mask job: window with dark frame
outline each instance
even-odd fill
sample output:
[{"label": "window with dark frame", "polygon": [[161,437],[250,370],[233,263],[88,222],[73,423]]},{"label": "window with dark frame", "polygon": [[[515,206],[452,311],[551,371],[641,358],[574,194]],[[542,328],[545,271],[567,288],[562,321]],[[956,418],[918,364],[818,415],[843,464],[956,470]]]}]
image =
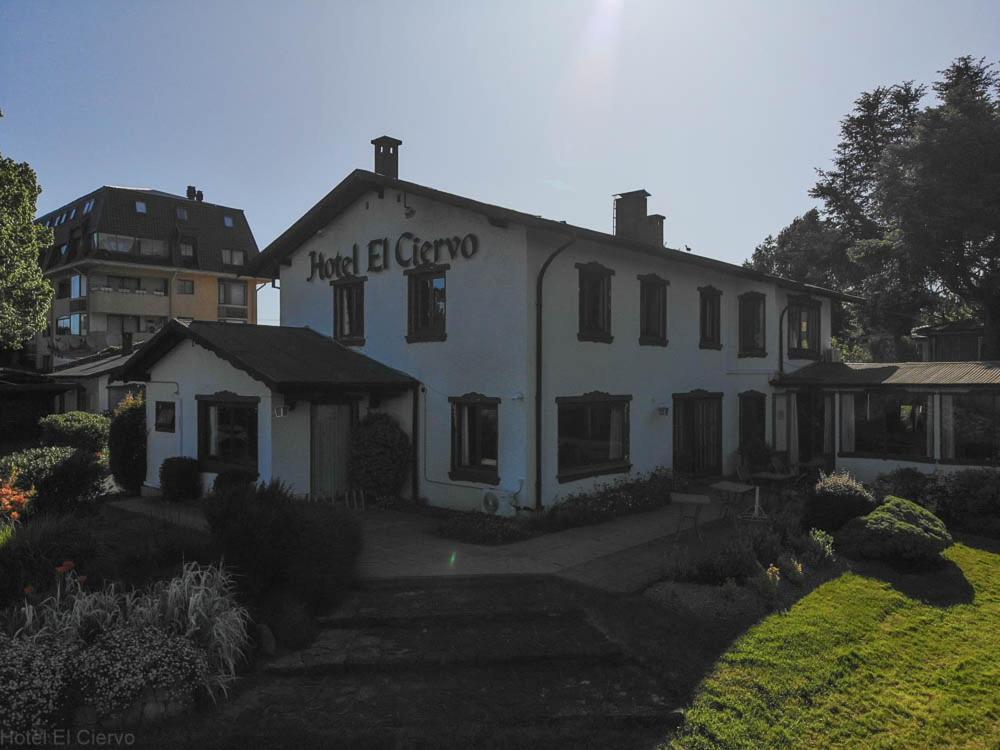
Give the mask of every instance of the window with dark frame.
[{"label": "window with dark frame", "polygon": [[334,337],[339,342],[350,345],[361,345],[365,343],[364,322],[364,294],[366,277],[349,277],[332,282],[334,302],[334,319],[333,323]]},{"label": "window with dark frame", "polygon": [[406,341],[413,342],[442,341],[446,339],[446,273],[449,265],[436,265],[409,269],[404,272],[408,278],[408,332]]},{"label": "window with dark frame", "polygon": [[639,345],[667,346],[668,342],[667,333],[667,289],[669,282],[655,274],[646,274],[638,276],[640,283],[640,322]]},{"label": "window with dark frame", "polygon": [[739,357],[766,357],[766,317],[765,294],[758,292],[748,292],[739,296]]},{"label": "window with dark frame", "polygon": [[821,301],[808,298],[794,298],[789,301],[788,312],[788,355],[790,359],[818,359],[820,355],[820,325]]},{"label": "window with dark frame", "polygon": [[177,279],[177,294],[190,295],[194,294],[194,288],[195,284],[194,280],[188,279]]},{"label": "window with dark frame", "polygon": [[244,308],[247,304],[247,287],[246,282],[219,279],[218,284],[218,301],[220,305],[240,306]]},{"label": "window with dark frame", "polygon": [[70,298],[71,294],[71,282],[70,278],[66,278],[58,280],[56,287],[56,298],[61,299]]},{"label": "window with dark frame", "polygon": [[995,465],[1000,463],[1000,429],[997,421],[1000,416],[1000,393],[989,391],[975,391],[964,393],[941,393],[941,418],[942,424],[941,447],[942,461],[963,464],[976,464]]},{"label": "window with dark frame", "polygon": [[198,458],[205,471],[216,471],[231,468],[246,468],[256,471],[258,462],[258,400],[254,398],[230,398],[220,399],[198,397]]},{"label": "window with dark frame", "polygon": [[579,274],[579,321],[578,340],[583,341],[609,343],[613,340],[611,322],[611,279],[615,271],[596,262],[576,263]]},{"label": "window with dark frame", "polygon": [[172,401],[155,401],[155,431],[160,432],[175,433],[176,411],[176,404]]},{"label": "window with dark frame", "polygon": [[841,394],[841,453],[887,457],[904,457],[914,459],[932,459],[932,446],[929,437],[929,394],[889,390]]},{"label": "window with dark frame", "polygon": [[721,349],[721,291],[711,286],[698,287],[700,298],[700,332],[699,347],[703,349]]},{"label": "window with dark frame", "polygon": [[556,399],[558,416],[558,481],[563,482],[590,476],[626,472],[630,469],[629,456],[629,404],[631,396],[618,396],[601,393],[593,393],[577,397],[560,397]]},{"label": "window with dark frame", "polygon": [[450,399],[452,419],[451,438],[451,466],[449,478],[495,485],[499,483],[498,446],[498,414],[500,399],[476,393],[472,393]]}]

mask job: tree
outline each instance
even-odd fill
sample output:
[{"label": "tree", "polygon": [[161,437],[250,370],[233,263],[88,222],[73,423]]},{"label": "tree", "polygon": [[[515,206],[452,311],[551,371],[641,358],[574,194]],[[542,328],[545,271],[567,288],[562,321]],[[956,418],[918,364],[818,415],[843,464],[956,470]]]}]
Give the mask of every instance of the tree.
[{"label": "tree", "polygon": [[39,261],[41,251],[52,243],[52,230],[34,223],[37,198],[41,191],[35,173],[27,163],[18,163],[0,154],[0,349],[20,349],[29,338],[44,327],[53,296],[52,284],[43,276]]},{"label": "tree", "polygon": [[967,304],[982,310],[984,321],[984,356],[1000,360],[1000,79],[993,65],[967,56],[955,60],[934,86],[940,103],[919,113],[911,138],[889,148],[880,169],[878,195],[884,216],[899,228],[902,248],[915,262],[932,269],[946,289]]}]

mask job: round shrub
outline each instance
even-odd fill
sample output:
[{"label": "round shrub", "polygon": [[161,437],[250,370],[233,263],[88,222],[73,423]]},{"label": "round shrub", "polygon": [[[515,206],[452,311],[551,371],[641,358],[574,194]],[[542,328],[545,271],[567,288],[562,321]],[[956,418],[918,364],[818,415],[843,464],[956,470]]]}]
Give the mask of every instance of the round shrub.
[{"label": "round shrub", "polygon": [[95,453],[101,452],[107,448],[110,424],[109,418],[100,414],[78,411],[65,412],[67,413],[50,415],[41,419],[39,423],[42,444],[50,446],[67,446]]},{"label": "round shrub", "polygon": [[78,569],[85,573],[99,566],[102,550],[89,520],[75,515],[51,515],[33,519],[30,523],[15,526],[0,549],[0,607],[23,600],[25,588],[30,586],[39,594],[56,585],[55,568],[68,560],[73,561]]},{"label": "round shrub", "polygon": [[159,470],[160,487],[163,497],[167,500],[173,502],[200,498],[202,489],[200,470],[197,459],[186,457],[171,457],[164,460]]},{"label": "round shrub", "polygon": [[883,504],[865,516],[850,520],[836,536],[837,543],[846,555],[913,565],[930,564],[942,561],[939,553],[952,544],[952,539],[943,522],[935,515],[910,500],[890,496]]},{"label": "round shrub", "polygon": [[228,469],[218,473],[214,480],[211,491],[213,495],[224,494],[234,489],[244,489],[248,488],[256,483],[259,475],[255,472],[243,469]]},{"label": "round shrub", "polygon": [[382,412],[369,412],[351,431],[349,443],[348,474],[353,485],[378,498],[397,496],[410,469],[411,446],[410,439],[393,417]]},{"label": "round shrub", "polygon": [[47,447],[30,449],[9,455],[0,460],[0,478],[9,480],[14,478],[15,486],[25,490],[35,489],[35,496],[30,505],[31,514],[66,512],[86,508],[105,492],[106,470],[95,455],[85,450],[77,450],[70,447]]},{"label": "round shrub", "polygon": [[146,443],[147,436],[145,402],[141,399],[130,393],[114,409],[110,424],[108,441],[110,470],[116,482],[129,493],[137,495],[146,477]]},{"label": "round shrub", "polygon": [[54,639],[45,641],[13,638],[0,634],[0,705],[4,706],[0,714],[0,733],[18,733],[49,730],[68,724],[67,697],[70,692],[70,663],[76,648],[75,643]]},{"label": "round shrub", "polygon": [[166,702],[185,704],[190,703],[197,688],[205,684],[208,670],[206,654],[185,637],[168,633],[156,627],[119,626],[102,634],[94,644],[78,653],[73,663],[74,681],[85,703],[95,709],[99,720],[126,710],[142,697],[147,689],[163,691]]},{"label": "round shrub", "polygon": [[977,468],[942,474],[935,484],[929,488],[939,516],[951,526],[981,534],[1000,535],[1000,471],[995,469]]},{"label": "round shrub", "polygon": [[876,506],[875,498],[862,484],[846,472],[835,472],[830,474],[821,474],[819,479],[808,499],[804,521],[805,528],[817,528],[831,532],[838,530],[851,519],[871,512]]}]

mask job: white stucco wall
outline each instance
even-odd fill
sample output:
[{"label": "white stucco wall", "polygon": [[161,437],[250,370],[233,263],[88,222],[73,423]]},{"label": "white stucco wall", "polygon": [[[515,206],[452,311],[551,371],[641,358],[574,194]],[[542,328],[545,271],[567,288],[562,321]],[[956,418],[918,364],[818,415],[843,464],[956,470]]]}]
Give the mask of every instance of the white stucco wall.
[{"label": "white stucco wall", "polygon": [[[241,396],[258,397],[258,470],[263,481],[271,479],[272,453],[271,429],[273,404],[270,390],[264,385],[211,352],[187,340],[179,344],[151,368],[146,394],[147,426],[148,424],[146,488],[159,489],[159,468],[165,459],[174,456],[198,457],[198,414],[197,395],[208,395],[223,391],[229,391]],[[174,433],[157,432],[155,428],[155,401],[176,401],[176,424]],[[208,490],[216,474],[203,473],[203,486]]]},{"label": "white stucco wall", "polygon": [[[475,391],[499,399],[500,488],[515,490],[527,480],[526,455],[529,415],[523,398],[527,387],[527,302],[525,229],[514,225],[507,228],[493,226],[482,215],[388,190],[382,199],[374,192],[364,197],[295,252],[290,266],[281,266],[281,324],[306,325],[329,336],[333,331],[333,292],[328,282],[317,278],[310,281],[310,251],[321,252],[327,257],[351,253],[353,244],[358,244],[365,284],[365,345],[356,349],[419,380],[424,386],[420,402],[420,492],[437,505],[478,509],[484,485],[450,481],[450,406],[447,398]],[[406,231],[427,241],[473,233],[479,238],[478,251],[470,258],[440,259],[451,265],[446,275],[446,341],[407,343],[407,278],[393,256],[386,271],[367,271],[367,243],[372,239],[387,237],[394,254],[396,240]],[[410,394],[382,401],[381,409],[395,415],[406,432],[411,432],[412,406]],[[416,209],[412,218],[405,218],[406,208]]]},{"label": "white stucco wall", "polygon": [[[499,410],[500,488],[521,491],[519,502],[528,506],[534,503],[534,373],[535,285],[538,269],[552,250],[567,238],[530,231],[517,225],[496,227],[480,214],[390,190],[382,197],[370,192],[305,243],[280,270],[282,325],[306,325],[329,336],[333,330],[333,293],[328,281],[311,277],[310,251],[331,257],[350,254],[357,243],[361,260],[358,273],[365,276],[365,344],[358,350],[423,382],[418,431],[420,492],[436,505],[477,509],[484,485],[450,481],[450,397],[475,392],[501,399]],[[770,438],[772,413],[769,380],[778,370],[779,317],[793,291],[671,259],[655,257],[581,240],[552,263],[545,280],[543,431],[543,502],[548,505],[562,496],[623,476],[613,475],[559,484],[557,480],[556,397],[580,395],[592,391],[631,395],[630,443],[633,474],[672,464],[673,394],[699,389],[723,393],[723,468],[733,472],[738,441],[738,394],[751,388],[768,394],[766,435]],[[447,340],[438,342],[407,343],[407,278],[391,253],[387,270],[368,271],[367,246],[371,239],[388,238],[390,250],[405,231],[426,240],[476,233],[480,249],[472,258],[441,259],[447,263]],[[578,342],[578,262],[597,261],[615,270],[612,280],[613,343]],[[668,347],[639,346],[639,274],[654,272],[668,279]],[[749,290],[766,294],[767,357],[738,358],[738,295]],[[699,350],[699,286],[712,285],[722,290],[722,350]],[[308,465],[276,445],[273,452],[275,472],[308,477]],[[409,396],[385,400],[380,408],[394,414],[409,433],[411,426],[411,402]],[[821,349],[830,344],[830,304],[822,298]],[[785,356],[786,372],[808,364],[811,360],[790,360]],[[669,415],[657,414],[658,407],[670,407]]]}]

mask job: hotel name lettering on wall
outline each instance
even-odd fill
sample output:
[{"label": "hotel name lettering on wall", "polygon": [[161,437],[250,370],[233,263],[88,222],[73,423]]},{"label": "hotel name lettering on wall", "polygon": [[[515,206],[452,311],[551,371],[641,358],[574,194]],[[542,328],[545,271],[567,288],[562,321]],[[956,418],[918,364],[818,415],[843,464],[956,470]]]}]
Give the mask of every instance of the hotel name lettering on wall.
[{"label": "hotel name lettering on wall", "polygon": [[459,257],[470,259],[479,251],[479,241],[477,235],[471,233],[461,237],[442,238],[431,241],[424,240],[409,232],[400,235],[393,246],[388,238],[373,239],[367,243],[367,252],[363,254],[358,244],[354,244],[350,254],[339,253],[333,257],[326,257],[323,252],[310,251],[310,274],[306,281],[335,279],[388,270],[394,264],[401,268],[419,267],[455,260]]}]

